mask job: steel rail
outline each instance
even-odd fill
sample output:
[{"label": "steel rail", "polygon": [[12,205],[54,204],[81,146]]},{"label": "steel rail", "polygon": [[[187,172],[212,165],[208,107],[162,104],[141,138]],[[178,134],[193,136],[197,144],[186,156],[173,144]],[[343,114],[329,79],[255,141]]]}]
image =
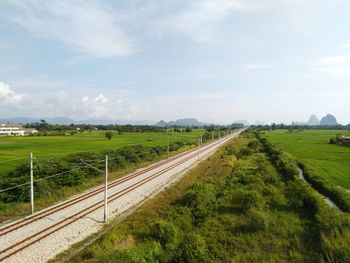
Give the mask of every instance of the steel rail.
[{"label": "steel rail", "polygon": [[[94,190],[88,192],[84,194],[80,195],[75,198],[66,201],[56,205],[52,207],[41,211],[14,223],[6,226],[0,229],[0,237],[11,232],[27,225],[43,218],[44,217],[52,214],[75,204],[86,199],[98,194],[104,190],[104,186],[100,186],[100,187]],[[132,179],[145,173],[153,170],[161,166],[178,159],[196,150],[197,149],[193,149],[180,154],[179,154],[169,159],[156,164],[152,165],[151,166],[123,177],[115,180],[108,184],[108,189],[116,186],[128,180]]]},{"label": "steel rail", "polygon": [[[12,249],[44,233],[46,233],[44,235],[38,238],[0,258],[0,262],[1,261],[13,255],[26,248],[57,231],[93,212],[100,208],[104,205],[103,201],[99,201],[89,207],[66,218],[49,227],[42,230],[38,232],[33,235],[26,238],[0,251],[0,254],[3,254]],[[159,176],[170,170],[191,159],[197,156],[197,152],[176,163],[156,173],[145,178],[110,196],[108,201],[109,203],[122,196],[141,186]],[[215,146],[221,142],[216,142],[209,145],[204,149],[201,150],[201,153]],[[63,223],[66,223],[61,226],[58,226]],[[54,229],[56,226],[59,228]],[[51,230],[47,233],[44,232]],[[68,220],[73,219],[70,221]]]}]

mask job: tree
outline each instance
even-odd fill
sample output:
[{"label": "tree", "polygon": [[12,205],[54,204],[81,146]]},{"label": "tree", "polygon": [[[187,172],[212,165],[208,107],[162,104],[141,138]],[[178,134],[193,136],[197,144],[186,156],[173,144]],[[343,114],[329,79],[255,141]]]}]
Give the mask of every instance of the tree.
[{"label": "tree", "polygon": [[110,131],[108,131],[105,133],[105,137],[110,140],[114,135],[114,133]]},{"label": "tree", "polygon": [[186,126],[185,132],[192,132],[192,129],[188,126]]}]

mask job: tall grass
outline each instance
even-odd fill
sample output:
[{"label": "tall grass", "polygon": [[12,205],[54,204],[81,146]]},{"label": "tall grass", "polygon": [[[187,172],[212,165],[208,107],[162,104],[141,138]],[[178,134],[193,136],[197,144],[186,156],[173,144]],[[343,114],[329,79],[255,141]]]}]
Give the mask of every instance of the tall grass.
[{"label": "tall grass", "polygon": [[70,260],[72,262],[243,262],[350,262],[350,248],[349,243],[350,231],[349,216],[327,207],[312,188],[297,178],[297,168],[295,163],[290,163],[286,155],[280,155],[271,163],[271,153],[257,140],[252,132],[248,132],[227,144],[211,157],[192,170],[176,184],[145,204],[123,222],[115,226],[98,240]]}]

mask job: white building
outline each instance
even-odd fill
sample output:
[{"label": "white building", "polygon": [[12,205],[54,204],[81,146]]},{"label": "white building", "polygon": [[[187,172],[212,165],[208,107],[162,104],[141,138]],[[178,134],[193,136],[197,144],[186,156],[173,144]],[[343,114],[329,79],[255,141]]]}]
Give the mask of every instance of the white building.
[{"label": "white building", "polygon": [[35,129],[30,129],[32,128],[26,129],[22,127],[24,126],[15,123],[11,123],[7,122],[9,123],[0,123],[0,136],[9,136],[13,135],[18,136],[22,136],[26,134],[30,134],[35,133],[38,131]]}]

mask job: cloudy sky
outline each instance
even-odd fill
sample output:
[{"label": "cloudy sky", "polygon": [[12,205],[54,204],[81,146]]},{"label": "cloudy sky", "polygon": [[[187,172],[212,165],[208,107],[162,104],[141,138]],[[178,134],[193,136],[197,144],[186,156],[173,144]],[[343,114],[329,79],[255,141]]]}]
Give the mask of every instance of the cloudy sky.
[{"label": "cloudy sky", "polygon": [[206,122],[229,123],[240,118],[250,121],[281,122],[304,121],[313,113],[320,117],[328,113],[334,114],[340,123],[350,123],[350,1],[346,0],[149,0],[102,1],[95,0],[21,1],[1,0],[0,6],[0,117],[68,117],[80,120],[89,119],[170,120],[185,117],[194,117]]}]

